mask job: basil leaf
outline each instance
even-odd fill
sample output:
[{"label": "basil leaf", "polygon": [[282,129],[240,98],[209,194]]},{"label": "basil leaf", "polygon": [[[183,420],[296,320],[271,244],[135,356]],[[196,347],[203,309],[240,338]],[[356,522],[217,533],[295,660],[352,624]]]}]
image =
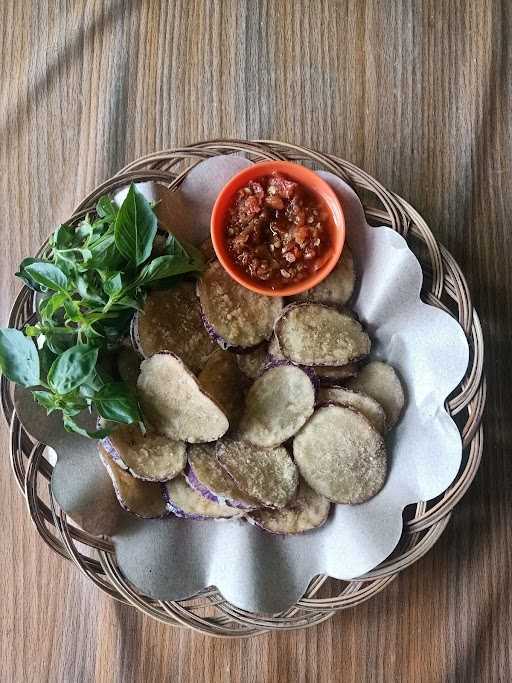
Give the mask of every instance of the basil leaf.
[{"label": "basil leaf", "polygon": [[24,332],[25,336],[30,337],[37,337],[42,333],[41,328],[38,323],[35,326],[27,325],[24,328]]},{"label": "basil leaf", "polygon": [[107,436],[111,433],[112,429],[102,429],[94,431],[87,430],[82,427],[75,422],[70,416],[64,415],[63,420],[64,428],[69,432],[76,433],[87,438],[99,439],[103,438]]},{"label": "basil leaf", "polygon": [[51,392],[40,390],[36,390],[32,392],[34,397],[38,404],[47,409],[47,414],[49,414],[55,410],[59,408],[58,402],[55,397]]},{"label": "basil leaf", "polygon": [[108,218],[115,219],[118,211],[117,206],[113,202],[108,195],[103,195],[98,201],[96,207],[96,211],[98,215],[102,218]]},{"label": "basil leaf", "polygon": [[59,249],[64,249],[69,247],[72,245],[75,238],[75,231],[71,228],[64,224],[61,224],[55,231],[52,236],[51,240],[51,244],[54,248]]},{"label": "basil leaf", "polygon": [[123,289],[123,285],[121,273],[118,272],[113,274],[104,281],[103,286],[104,291],[111,297],[117,295]]},{"label": "basil leaf", "polygon": [[26,270],[26,267],[32,264],[44,262],[42,259],[38,259],[30,257],[23,259],[19,267],[19,271],[15,273],[15,276],[19,277],[27,286],[36,291],[41,291],[40,284],[33,279]]},{"label": "basil leaf", "polygon": [[58,310],[63,307],[63,305],[67,298],[67,294],[63,292],[57,292],[39,302],[38,307],[38,311],[42,322],[46,323],[50,321]]},{"label": "basil leaf", "polygon": [[50,368],[48,375],[48,383],[52,390],[61,395],[69,393],[88,380],[94,369],[97,361],[98,353],[98,349],[84,344],[78,344],[68,349],[57,358]]},{"label": "basil leaf", "polygon": [[166,240],[164,251],[164,255],[176,256],[184,260],[188,260],[189,256],[187,252],[183,246],[173,234],[169,234]]},{"label": "basil leaf", "polygon": [[138,299],[128,296],[123,296],[122,298],[117,300],[117,304],[125,308],[131,308],[137,310],[142,310],[143,304]]},{"label": "basil leaf", "polygon": [[68,298],[64,302],[64,309],[66,313],[66,317],[68,321],[75,322],[80,322],[82,317],[81,313],[80,308],[77,302]]},{"label": "basil leaf", "polygon": [[88,214],[85,219],[81,221],[75,231],[75,236],[79,244],[83,242],[83,241],[88,239],[93,233],[93,227],[89,219]]},{"label": "basil leaf", "polygon": [[[82,275],[78,275],[76,279],[76,287],[78,293],[85,303],[92,307],[97,306],[103,307],[107,301],[107,297],[100,288],[101,285],[98,285],[94,282],[96,273],[87,273]],[[95,278],[99,281],[99,276]]]},{"label": "basil leaf", "polygon": [[40,380],[40,369],[38,353],[35,344],[20,331],[15,329],[4,328],[0,330],[0,368],[4,375],[10,380],[24,387],[29,387],[38,385]]},{"label": "basil leaf", "polygon": [[63,251],[54,250],[53,255],[53,261],[56,266],[65,274],[67,278],[72,280],[76,277],[77,269],[77,262],[72,252],[67,253]]},{"label": "basil leaf", "polygon": [[99,270],[118,270],[125,261],[123,256],[117,248],[115,235],[110,233],[103,235],[89,245],[91,257],[87,264],[88,268]]},{"label": "basil leaf", "polygon": [[54,264],[43,262],[37,262],[26,266],[25,270],[34,281],[52,290],[59,291],[65,290],[68,284],[68,280],[64,272]]},{"label": "basil leaf", "polygon": [[50,329],[45,329],[44,334],[46,339],[45,344],[51,352],[58,356],[63,353],[73,345],[74,345],[76,332],[70,328],[66,333],[62,332],[62,328],[55,330]]},{"label": "basil leaf", "polygon": [[87,399],[93,399],[96,393],[105,386],[105,382],[96,368],[87,382],[81,385],[79,389],[79,392],[81,396]]},{"label": "basil leaf", "polygon": [[144,267],[137,279],[137,284],[142,285],[146,285],[150,282],[190,272],[196,270],[195,266],[187,259],[185,260],[176,256],[167,255],[158,257],[154,259]]},{"label": "basil leaf", "polygon": [[204,269],[204,259],[203,255],[199,249],[193,245],[187,242],[180,243],[174,235],[169,234],[165,244],[164,255],[178,256],[179,257],[187,260],[195,267],[192,269],[200,271]]},{"label": "basil leaf", "polygon": [[132,183],[127,195],[117,214],[114,231],[117,248],[122,254],[136,265],[140,265],[150,256],[153,242],[157,229],[157,219],[149,204],[143,196],[136,189]]},{"label": "basil leaf", "polygon": [[126,424],[137,422],[142,420],[136,398],[123,383],[111,383],[103,386],[95,395],[93,399],[95,407],[100,416],[109,420]]}]

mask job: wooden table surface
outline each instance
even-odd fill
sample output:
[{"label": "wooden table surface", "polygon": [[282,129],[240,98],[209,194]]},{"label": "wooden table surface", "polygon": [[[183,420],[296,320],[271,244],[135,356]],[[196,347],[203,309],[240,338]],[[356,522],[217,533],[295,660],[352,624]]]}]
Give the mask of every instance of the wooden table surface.
[{"label": "wooden table surface", "polygon": [[490,393],[486,418],[486,445],[483,463],[475,481],[434,550],[406,572],[374,600],[307,631],[228,642],[162,626],[108,599],[39,540],[11,475],[7,454],[8,432],[2,424],[0,476],[1,579],[0,680],[45,682],[278,681],[439,681],[511,681],[511,572],[512,520],[510,339],[512,335],[511,226],[511,4],[505,1],[285,0],[140,1],[4,0],[0,4],[0,197],[1,201],[0,298],[3,324],[18,286],[12,274],[21,258],[32,253],[84,193],[129,161],[148,152],[212,137],[275,138],[331,151],[359,165],[415,205],[465,269],[485,330]]}]

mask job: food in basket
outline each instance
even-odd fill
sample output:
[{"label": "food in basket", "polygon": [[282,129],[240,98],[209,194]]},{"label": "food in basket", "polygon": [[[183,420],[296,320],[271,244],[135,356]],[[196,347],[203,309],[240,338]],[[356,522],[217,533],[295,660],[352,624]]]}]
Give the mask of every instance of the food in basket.
[{"label": "food in basket", "polygon": [[328,227],[329,212],[322,199],[314,195],[306,187],[274,171],[271,175],[260,177],[250,181],[236,192],[227,215],[225,230],[227,250],[236,266],[256,281],[262,281],[275,286],[299,282],[323,266],[329,256],[330,238]]},{"label": "food in basket", "polygon": [[362,369],[360,374],[349,382],[348,386],[354,390],[366,393],[381,404],[386,414],[386,424],[388,429],[391,429],[399,419],[405,404],[405,397],[403,388],[401,382],[392,366],[381,361],[372,361]]},{"label": "food in basket", "polygon": [[359,369],[359,364],[355,363],[349,363],[345,365],[336,367],[322,366],[315,366],[314,370],[321,384],[329,386],[330,385],[335,385],[342,384],[349,378],[357,376]]},{"label": "food in basket", "polygon": [[112,481],[114,490],[119,503],[124,510],[142,518],[149,519],[166,517],[168,511],[162,493],[162,485],[156,482],[146,481],[134,477],[126,470],[119,466],[100,444],[99,449],[99,455]]},{"label": "food in basket", "polygon": [[356,282],[356,276],[353,256],[349,247],[345,245],[341,256],[338,263],[328,276],[324,280],[314,287],[291,297],[294,301],[310,301],[327,304],[342,306],[348,303],[353,294]]},{"label": "food in basket", "polygon": [[256,379],[262,372],[269,359],[269,347],[265,343],[253,351],[237,355],[237,362],[240,369],[245,376],[249,379]]},{"label": "food in basket", "polygon": [[149,425],[157,432],[163,434],[171,439],[193,443],[215,441],[224,435],[229,427],[228,419],[220,407],[202,388],[198,380],[179,358],[171,353],[166,352],[155,354],[141,363],[141,371],[136,385],[143,414]]},{"label": "food in basket", "polygon": [[135,313],[132,326],[133,345],[145,359],[160,351],[171,351],[179,357],[194,374],[202,370],[216,345],[207,333],[202,322],[200,305],[196,295],[194,283],[190,281],[181,281],[168,290],[150,292],[145,301],[142,310]]},{"label": "food in basket", "polygon": [[349,313],[340,311],[335,308],[322,304],[305,302],[291,305],[285,308],[275,325],[275,333],[281,354],[286,358],[298,364],[312,366],[343,366],[363,358],[370,353],[371,340],[360,323]]},{"label": "food in basket", "polygon": [[184,470],[186,462],[186,446],[184,442],[173,440],[159,434],[148,431],[142,431],[138,425],[120,425],[110,434],[101,440],[102,447],[120,467],[126,470],[136,478],[152,481],[168,481]]},{"label": "food in basket", "polygon": [[302,369],[290,363],[280,362],[276,365],[268,367],[254,382],[247,393],[244,412],[239,427],[239,439],[256,446],[268,447],[279,446],[293,436],[305,423],[313,413],[315,400],[315,388],[313,379]]},{"label": "food in basket", "polygon": [[259,501],[262,507],[280,508],[285,506],[293,497],[296,491],[298,483],[298,475],[296,467],[286,448],[281,447],[273,448],[253,447],[242,440],[226,439],[217,442],[216,455],[220,463],[241,490],[246,492],[253,498]]},{"label": "food in basket", "polygon": [[203,390],[217,402],[227,417],[231,428],[237,424],[243,409],[245,379],[239,367],[235,354],[225,351],[218,347],[210,355],[205,366],[198,376],[198,381]]},{"label": "food in basket", "polygon": [[[359,369],[358,363],[354,362],[335,367],[319,365],[311,366],[305,366],[309,371],[314,373],[320,384],[329,386],[342,384],[349,378],[357,376]],[[267,354],[272,361],[286,360],[280,349],[276,335],[274,335],[269,344]]]},{"label": "food in basket", "polygon": [[361,503],[375,496],[384,484],[387,472],[387,455],[383,437],[362,414],[348,407],[334,404],[318,408],[311,419],[293,440],[293,452],[295,461],[301,475],[312,488],[332,502],[342,504],[352,504]]},{"label": "food in basket", "polygon": [[231,518],[240,516],[241,511],[233,507],[221,502],[216,502],[200,494],[193,488],[189,486],[183,476],[179,476],[169,482],[165,486],[164,497],[168,511],[178,517],[193,519],[197,520],[212,519]]},{"label": "food in basket", "polygon": [[221,465],[215,454],[216,448],[214,444],[196,444],[189,447],[188,452],[188,463],[185,475],[187,483],[205,497],[216,502],[223,502],[230,506],[246,510],[260,508],[260,503],[239,488],[231,477]]},{"label": "food in basket", "polygon": [[283,508],[277,510],[265,509],[249,512],[247,516],[249,521],[259,527],[274,534],[296,534],[318,528],[327,521],[331,505],[330,501],[313,490],[305,481],[301,479],[295,498]]},{"label": "food in basket", "polygon": [[[93,408],[106,420],[126,424],[140,423],[142,419],[137,399],[129,383],[104,370],[112,353],[122,348],[135,311],[142,309],[147,293],[155,289],[169,289],[181,279],[199,273],[205,265],[200,251],[190,245],[184,246],[170,233],[155,255],[153,247],[157,231],[157,217],[144,197],[132,184],[121,205],[116,205],[109,196],[100,197],[94,210],[72,225],[61,225],[50,238],[47,249],[39,258],[24,258],[17,274],[38,295],[37,320],[20,331],[10,329],[0,330],[0,366],[7,379],[33,390],[34,399],[49,412],[61,411],[66,430],[96,438],[105,434],[105,430],[85,431],[74,418],[82,411]],[[122,364],[123,373],[128,369]]]},{"label": "food in basket", "polygon": [[[100,199],[95,218],[88,217],[74,229],[64,226],[55,233],[46,259],[24,261],[19,276],[40,292],[39,319],[23,333],[13,330],[0,331],[0,364],[8,378],[34,388],[34,397],[50,411],[62,410],[66,428],[97,439],[99,455],[107,469],[122,507],[140,517],[155,518],[173,514],[187,519],[244,518],[265,531],[280,534],[299,533],[317,528],[327,521],[331,504],[358,504],[376,495],[385,483],[388,464],[382,433],[394,425],[404,406],[404,391],[392,367],[378,360],[365,364],[371,348],[370,336],[346,305],[355,289],[353,258],[347,246],[333,272],[315,287],[288,299],[258,294],[233,281],[209,248],[206,266],[200,252],[169,235],[154,249],[157,222],[151,208],[132,186],[120,209],[107,198]],[[287,244],[295,244],[294,219],[311,201],[294,202],[294,190],[284,205],[281,227],[293,240],[279,233]],[[94,408],[103,420],[97,432],[85,432],[74,419],[81,410]],[[264,206],[274,196],[274,180],[264,184]],[[288,274],[295,279],[303,270],[288,258]],[[65,264],[64,255],[69,248],[76,265]],[[242,232],[233,232],[233,242]]]},{"label": "food in basket", "polygon": [[268,340],[272,334],[274,323],[282,308],[282,300],[278,297],[264,297],[238,285],[222,267],[218,261],[213,261],[208,266],[198,283],[197,290],[202,309],[206,329],[222,348],[238,351],[251,350]]},{"label": "food in basket", "polygon": [[382,406],[373,398],[361,392],[357,392],[343,387],[338,387],[321,387],[318,393],[318,402],[320,405],[325,404],[337,404],[350,407],[359,412],[366,417],[379,433],[384,433],[386,425],[386,414]]}]

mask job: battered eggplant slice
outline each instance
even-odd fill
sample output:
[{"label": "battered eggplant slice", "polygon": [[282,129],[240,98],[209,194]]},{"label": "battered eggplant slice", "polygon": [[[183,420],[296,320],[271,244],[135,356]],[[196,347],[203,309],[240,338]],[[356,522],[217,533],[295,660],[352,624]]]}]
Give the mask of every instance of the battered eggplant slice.
[{"label": "battered eggplant slice", "polygon": [[333,502],[341,504],[354,504],[366,501],[375,496],[384,485],[387,472],[387,456],[383,438],[364,416],[350,408],[336,405],[330,405],[318,409],[310,420],[296,436],[293,443],[295,462],[302,476],[315,491]]},{"label": "battered eggplant slice", "polygon": [[116,496],[122,508],[141,518],[160,518],[166,516],[168,513],[162,493],[162,485],[155,482],[145,481],[135,478],[125,470],[120,467],[106,452],[103,447],[99,445],[99,455],[112,481]]},{"label": "battered eggplant slice", "polygon": [[296,497],[280,510],[263,509],[249,513],[247,517],[249,521],[263,529],[275,534],[293,534],[302,533],[322,526],[328,517],[332,503],[309,487],[307,483],[301,479]]},{"label": "battered eggplant slice", "polygon": [[188,484],[204,496],[216,502],[223,502],[230,506],[242,509],[250,510],[260,507],[260,503],[240,490],[226,471],[220,464],[215,454],[216,449],[214,444],[197,444],[189,447],[188,452],[188,464],[185,476]]},{"label": "battered eggplant slice", "polygon": [[401,382],[392,366],[380,361],[373,361],[362,368],[359,375],[348,383],[348,387],[356,391],[364,392],[381,404],[386,414],[386,428],[391,429],[398,421],[405,405],[405,397],[403,388]]},{"label": "battered eggplant slice", "polygon": [[166,500],[167,509],[178,517],[200,520],[214,518],[233,518],[241,515],[240,511],[223,503],[215,502],[206,498],[189,486],[182,475],[165,484],[165,492],[164,496]]},{"label": "battered eggplant slice", "polygon": [[349,314],[322,304],[312,303],[300,303],[291,305],[285,309],[275,325],[275,333],[281,354],[296,364],[312,366],[344,366],[367,355],[371,345],[370,339],[359,322]]},{"label": "battered eggplant slice", "polygon": [[146,299],[143,310],[136,312],[132,324],[132,341],[135,349],[146,358],[161,351],[168,351],[178,355],[194,374],[201,371],[205,365],[209,356],[216,347],[205,330],[202,320],[200,305],[195,292],[195,284],[188,281],[182,281],[169,290],[151,292]]},{"label": "battered eggplant slice", "polygon": [[249,379],[256,379],[262,372],[269,359],[267,345],[265,344],[250,352],[249,353],[239,354],[236,357],[238,365],[242,373]]},{"label": "battered eggplant slice", "polygon": [[203,390],[217,402],[228,418],[231,428],[238,423],[243,407],[244,379],[238,365],[236,356],[217,347],[209,358],[204,368],[197,378]]},{"label": "battered eggplant slice", "polygon": [[382,406],[374,399],[366,394],[339,387],[321,387],[318,393],[317,404],[332,403],[350,407],[359,412],[366,417],[379,433],[383,434],[385,430],[386,420],[386,415]]},{"label": "battered eggplant slice", "polygon": [[280,361],[275,367],[270,367],[253,383],[246,397],[245,408],[239,427],[239,438],[254,445],[264,447],[274,447],[283,443],[295,434],[305,423],[313,413],[315,400],[315,388],[311,378],[305,371],[292,364]]},{"label": "battered eggplant slice", "polygon": [[249,446],[244,441],[225,440],[217,442],[216,452],[218,460],[240,489],[266,507],[282,508],[290,501],[296,492],[298,481],[298,473],[295,465],[285,448],[280,447],[272,449]]},{"label": "battered eggplant slice", "polygon": [[174,440],[194,443],[214,441],[221,437],[229,428],[228,418],[219,406],[200,386],[196,378],[176,355],[170,353],[159,353],[142,362],[137,387],[139,400],[146,419],[153,430]]},{"label": "battered eggplant slice", "polygon": [[107,437],[101,442],[104,449],[120,467],[128,471],[134,477],[150,481],[163,481],[170,480],[182,471],[186,464],[186,447],[184,441],[176,441],[164,436],[148,431],[144,435],[137,424],[119,426]]},{"label": "battered eggplant slice", "polygon": [[[356,363],[348,363],[348,364],[334,367],[326,366],[303,366],[306,371],[313,371],[321,384],[326,386],[335,385],[343,382],[347,379],[357,375],[359,367]],[[268,357],[271,363],[276,361],[285,359],[279,347],[279,343],[275,335],[273,335],[268,347]]]},{"label": "battered eggplant slice", "polygon": [[202,309],[204,325],[209,334],[222,348],[240,352],[252,350],[271,336],[274,322],[282,310],[282,299],[278,297],[268,297],[257,294],[236,283],[227,273],[218,261],[214,261],[207,268],[196,286]]},{"label": "battered eggplant slice", "polygon": [[353,256],[349,247],[345,245],[340,259],[335,267],[328,277],[314,287],[290,298],[296,301],[310,301],[341,306],[346,304],[352,296],[355,287],[356,279]]}]

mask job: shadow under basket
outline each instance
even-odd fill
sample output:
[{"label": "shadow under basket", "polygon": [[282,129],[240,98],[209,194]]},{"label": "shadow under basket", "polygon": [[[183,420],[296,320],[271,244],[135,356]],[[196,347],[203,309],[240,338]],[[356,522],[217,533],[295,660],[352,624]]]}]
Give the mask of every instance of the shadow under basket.
[{"label": "shadow under basket", "polygon": [[[172,626],[186,626],[211,636],[234,637],[254,636],[271,630],[291,630],[312,626],[330,618],[338,611],[359,605],[384,589],[403,570],[410,566],[431,549],[448,524],[452,511],[470,485],[478,469],[483,450],[482,417],[487,393],[483,369],[484,346],[480,322],[473,307],[464,275],[450,253],[437,242],[424,220],[405,200],[387,190],[373,178],[355,166],[335,156],[281,142],[229,140],[212,140],[177,149],[154,153],[131,163],[112,178],[101,184],[79,204],[70,220],[75,221],[91,209],[102,194],[114,191],[131,182],[157,181],[172,189],[177,187],[192,168],[200,161],[220,154],[243,153],[251,160],[286,159],[303,163],[314,169],[329,171],[348,183],[360,197],[369,223],[389,226],[403,236],[419,259],[424,273],[422,298],[426,303],[449,312],[461,325],[469,341],[470,361],[465,377],[446,402],[446,407],[460,431],[463,443],[463,459],[459,473],[449,489],[437,499],[408,506],[404,512],[404,527],[400,542],[389,558],[367,574],[349,582],[341,582],[322,575],[314,578],[303,597],[290,609],[270,616],[247,612],[232,605],[212,586],[192,598],[180,601],[157,601],[138,593],[119,572],[110,540],[92,536],[74,525],[52,497],[50,486],[52,467],[44,456],[45,446],[32,441],[21,425],[13,406],[13,385],[2,376],[1,391],[3,413],[10,427],[10,453],[13,471],[36,528],[46,543],[63,557],[74,562],[81,571],[102,590],[117,600],[133,606],[149,616]],[[25,286],[15,301],[9,320],[10,327],[22,328],[34,314],[32,292]]]}]

